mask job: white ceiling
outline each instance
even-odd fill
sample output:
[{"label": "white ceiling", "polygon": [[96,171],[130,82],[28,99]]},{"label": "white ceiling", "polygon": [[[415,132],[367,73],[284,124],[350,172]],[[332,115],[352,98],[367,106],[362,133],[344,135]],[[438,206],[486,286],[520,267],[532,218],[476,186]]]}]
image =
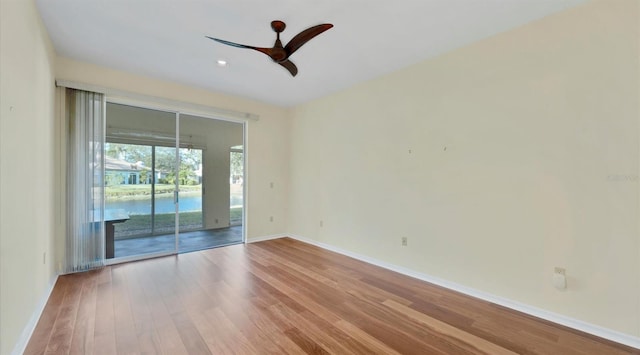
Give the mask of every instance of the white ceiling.
[{"label": "white ceiling", "polygon": [[[587,0],[404,0],[392,1],[370,0],[122,0],[37,0],[37,4],[58,55],[121,70],[257,100],[281,106],[293,106],[401,68],[582,3]],[[295,78],[265,55],[255,51],[226,46],[204,38],[210,36],[259,47],[272,47],[275,37],[269,22],[276,19],[283,20],[288,26],[281,36],[284,44],[300,31],[319,23],[332,23],[335,27],[310,41],[290,58],[300,69]],[[228,67],[220,67],[215,63],[219,58],[229,61]]]}]

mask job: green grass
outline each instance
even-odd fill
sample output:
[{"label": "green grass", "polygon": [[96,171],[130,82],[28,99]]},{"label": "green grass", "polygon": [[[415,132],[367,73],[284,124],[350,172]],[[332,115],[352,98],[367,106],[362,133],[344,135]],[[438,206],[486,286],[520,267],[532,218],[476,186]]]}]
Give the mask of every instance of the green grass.
[{"label": "green grass", "polygon": [[241,220],[242,218],[242,207],[237,207],[235,208],[231,208],[230,211],[230,220],[234,221],[235,220]]},{"label": "green grass", "polygon": [[[128,221],[121,223],[115,224],[115,232],[116,238],[138,235],[150,234],[151,230],[151,215],[131,215]],[[182,212],[179,214],[180,230],[191,230],[203,228],[202,212],[197,211],[195,212]],[[175,213],[168,213],[166,214],[156,214],[154,222],[155,222],[154,233],[172,233],[175,229]],[[242,221],[242,208],[238,207],[230,209],[230,221]]]},{"label": "green grass", "polygon": [[[123,223],[115,224],[116,237],[145,234],[149,234],[151,230],[151,215],[131,215],[129,220]],[[198,212],[183,212],[179,214],[180,225],[180,229],[197,229],[202,228],[203,224],[202,217],[202,212],[196,211]],[[171,233],[175,228],[175,213],[168,213],[166,214],[155,214],[155,225],[154,230],[156,233],[161,232]]]}]

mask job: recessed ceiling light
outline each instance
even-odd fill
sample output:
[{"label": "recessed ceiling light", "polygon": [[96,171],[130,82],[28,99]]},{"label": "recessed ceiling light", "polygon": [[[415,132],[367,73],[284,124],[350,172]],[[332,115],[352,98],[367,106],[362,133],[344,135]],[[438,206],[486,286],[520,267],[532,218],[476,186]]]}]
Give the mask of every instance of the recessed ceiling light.
[{"label": "recessed ceiling light", "polygon": [[228,64],[226,60],[219,59],[218,61],[217,59],[217,65],[223,67],[227,66],[227,64]]}]

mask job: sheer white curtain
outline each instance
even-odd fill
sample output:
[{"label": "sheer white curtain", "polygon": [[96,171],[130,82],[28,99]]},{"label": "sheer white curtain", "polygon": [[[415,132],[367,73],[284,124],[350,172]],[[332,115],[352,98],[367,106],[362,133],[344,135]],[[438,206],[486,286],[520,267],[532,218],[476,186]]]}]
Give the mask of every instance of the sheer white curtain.
[{"label": "sheer white curtain", "polygon": [[105,109],[106,105],[104,95],[97,93],[71,89],[67,89],[67,121],[68,125],[67,160],[67,222],[66,245],[66,272],[76,272],[103,266],[105,253],[104,246],[104,204],[103,161],[105,118]]}]

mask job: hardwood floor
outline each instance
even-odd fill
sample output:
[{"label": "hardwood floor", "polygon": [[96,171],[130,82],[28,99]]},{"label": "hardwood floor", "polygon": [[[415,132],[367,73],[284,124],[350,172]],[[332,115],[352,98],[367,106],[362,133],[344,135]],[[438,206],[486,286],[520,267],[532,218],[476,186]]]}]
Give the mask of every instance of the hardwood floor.
[{"label": "hardwood floor", "polygon": [[61,276],[56,285],[26,350],[25,354],[224,354],[228,353],[249,354],[327,354],[630,354],[640,354],[640,350],[627,347],[460,294],[288,238],[245,245],[239,245],[107,267],[97,271]]}]

